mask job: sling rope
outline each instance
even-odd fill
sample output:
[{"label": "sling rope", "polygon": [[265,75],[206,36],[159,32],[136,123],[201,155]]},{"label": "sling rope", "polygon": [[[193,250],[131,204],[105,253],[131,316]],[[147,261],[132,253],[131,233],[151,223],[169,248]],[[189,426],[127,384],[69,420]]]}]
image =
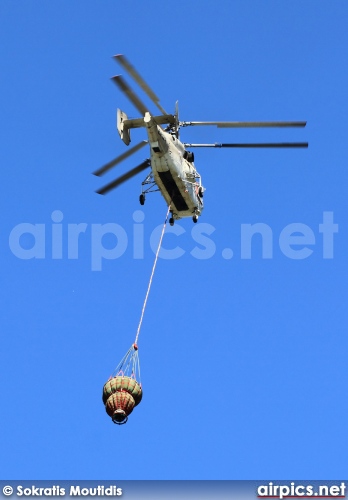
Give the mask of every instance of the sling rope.
[{"label": "sling rope", "polygon": [[154,262],[149,282],[144,302],[138,327],[134,344],[137,346],[138,338],[139,336],[142,323],[147,302],[152,282],[157,262],[165,230],[165,229],[170,211],[170,205],[169,205],[164,224],[162,230]]}]

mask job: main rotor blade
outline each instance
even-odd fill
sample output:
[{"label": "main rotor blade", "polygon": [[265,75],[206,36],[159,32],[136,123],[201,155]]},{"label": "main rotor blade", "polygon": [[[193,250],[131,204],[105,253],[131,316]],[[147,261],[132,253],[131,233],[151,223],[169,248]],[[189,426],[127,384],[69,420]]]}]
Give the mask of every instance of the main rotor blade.
[{"label": "main rotor blade", "polygon": [[219,128],[249,128],[272,127],[305,127],[307,122],[305,121],[282,121],[260,122],[244,122],[230,121],[226,122],[210,121],[188,121],[184,122],[180,122],[180,126],[184,127],[187,126],[216,126]]},{"label": "main rotor blade", "polygon": [[203,147],[226,148],[308,148],[308,142],[300,142],[298,143],[225,143],[203,144],[191,144],[185,143],[184,146],[189,148],[194,147]]},{"label": "main rotor blade", "polygon": [[115,166],[136,152],[140,149],[146,144],[149,142],[147,140],[143,140],[132,148],[128,150],[124,153],[119,156],[106,164],[93,173],[93,174],[97,176],[101,176],[104,174],[113,167]]},{"label": "main rotor blade", "polygon": [[151,165],[149,158],[142,163],[125,174],[96,191],[99,194],[103,194],[103,195],[107,193],[111,190],[117,187],[121,184],[128,180],[139,173],[146,168]]},{"label": "main rotor blade", "polygon": [[125,57],[125,56],[120,54],[113,56],[116,61],[117,60],[121,65],[132,77],[139,85],[143,90],[150,98],[161,112],[166,115],[167,113],[162,107],[159,103],[159,99],[137,71]]},{"label": "main rotor blade", "polygon": [[148,110],[148,109],[138,97],[135,93],[126,82],[121,75],[118,75],[111,78],[114,82],[114,83],[118,85],[121,90],[125,93],[128,98],[138,110],[141,114],[143,117]]}]

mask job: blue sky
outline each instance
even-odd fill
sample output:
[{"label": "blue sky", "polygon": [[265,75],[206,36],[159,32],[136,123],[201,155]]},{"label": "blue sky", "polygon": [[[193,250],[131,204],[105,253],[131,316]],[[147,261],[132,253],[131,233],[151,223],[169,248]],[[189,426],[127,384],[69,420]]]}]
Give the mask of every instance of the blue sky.
[{"label": "blue sky", "polygon": [[[347,473],[347,289],[348,219],[346,211],[348,82],[346,65],[348,6],[342,1],[322,2],[230,1],[122,2],[3,0],[0,5],[0,35],[2,50],[1,102],[2,182],[1,260],[2,264],[1,377],[1,479],[335,479]],[[205,210],[196,230],[206,235],[211,253],[197,240],[191,219],[179,221],[180,236],[167,231],[163,245],[167,249],[181,248],[182,257],[159,259],[139,341],[139,349],[144,397],[124,427],[114,427],[101,402],[101,388],[134,339],[154,257],[150,244],[151,235],[163,222],[167,207],[159,194],[147,198],[144,208],[138,203],[142,174],[105,197],[94,193],[105,182],[90,173],[125,150],[114,126],[117,106],[133,117],[139,114],[109,79],[122,71],[110,56],[124,53],[161,98],[161,104],[171,113],[178,98],[181,120],[308,120],[306,129],[228,130],[204,127],[182,129],[181,138],[186,142],[309,141],[309,150],[195,150],[195,163],[206,187]],[[127,236],[124,250],[118,258],[101,260],[101,271],[93,270],[93,225],[116,223]],[[311,236],[304,246],[313,250],[307,258],[289,258],[279,245],[279,237],[289,224],[306,225]],[[258,223],[269,226],[271,258],[262,258],[262,237],[253,236],[250,259],[243,254],[243,226]],[[36,241],[25,233],[17,244],[23,251],[20,256],[8,240],[23,223],[39,225],[42,258],[22,258]],[[331,214],[339,232],[333,236],[332,258],[323,258],[323,234],[319,231],[325,213]],[[78,258],[68,258],[68,225],[84,223],[86,230],[79,238]],[[143,149],[107,176],[106,182],[141,162],[148,155]],[[62,258],[52,258],[53,232],[62,229]],[[118,243],[111,234],[102,241],[109,250]],[[144,130],[134,130],[133,144],[144,138]],[[144,247],[144,258],[134,258],[134,248]],[[135,223],[134,212],[141,209],[145,220]],[[61,225],[52,221],[53,212],[60,211]],[[225,248],[233,249],[233,258],[223,258]],[[134,235],[142,225],[143,241]]]}]

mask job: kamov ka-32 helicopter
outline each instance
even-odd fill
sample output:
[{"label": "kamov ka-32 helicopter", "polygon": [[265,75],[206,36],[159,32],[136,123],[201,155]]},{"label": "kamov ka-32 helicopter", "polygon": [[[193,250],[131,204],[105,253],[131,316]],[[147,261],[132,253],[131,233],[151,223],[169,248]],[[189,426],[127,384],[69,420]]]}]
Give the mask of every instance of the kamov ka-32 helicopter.
[{"label": "kamov ka-32 helicopter", "polygon": [[308,143],[304,142],[282,143],[230,143],[196,144],[182,143],[179,139],[179,127],[196,126],[216,126],[220,128],[283,127],[305,127],[306,121],[239,122],[235,121],[179,121],[178,110],[178,101],[175,107],[175,114],[168,114],[160,104],[159,99],[136,70],[123,55],[117,55],[113,57],[138,84],[160,111],[159,115],[152,115],[144,104],[126,82],[120,74],[111,78],[125,94],[139,112],[142,117],[130,119],[122,110],[117,109],[117,129],[122,140],[128,146],[131,141],[130,130],[134,128],[145,127],[149,140],[144,140],[93,173],[99,177],[149,143],[150,149],[150,157],[134,168],[98,190],[98,194],[104,194],[151,166],[151,170],[142,183],[140,198],[140,204],[144,206],[146,194],[159,190],[163,196],[170,210],[171,216],[169,221],[172,226],[175,220],[185,217],[192,217],[195,224],[203,210],[203,195],[205,190],[202,184],[201,177],[194,165],[194,153],[186,149],[197,147],[230,148],[308,148]]}]

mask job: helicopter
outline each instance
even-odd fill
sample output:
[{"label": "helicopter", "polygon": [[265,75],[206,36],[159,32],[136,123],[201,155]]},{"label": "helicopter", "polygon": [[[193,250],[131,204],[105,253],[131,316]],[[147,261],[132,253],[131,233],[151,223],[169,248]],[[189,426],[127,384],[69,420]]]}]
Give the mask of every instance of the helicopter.
[{"label": "helicopter", "polygon": [[306,121],[266,121],[262,122],[234,121],[179,121],[178,101],[176,102],[174,114],[168,114],[161,105],[159,99],[134,67],[123,54],[112,56],[148,96],[162,114],[153,115],[121,75],[112,77],[113,81],[142,115],[138,118],[129,118],[124,111],[117,109],[116,123],[118,132],[125,145],[129,146],[131,139],[130,130],[136,128],[146,128],[147,138],[95,171],[94,175],[101,176],[146,145],[150,145],[150,157],[131,170],[96,191],[99,194],[105,194],[146,169],[151,168],[141,185],[140,204],[144,205],[147,194],[156,191],[160,191],[168,206],[170,213],[169,223],[174,226],[174,221],[182,218],[189,217],[196,223],[204,208],[203,198],[205,189],[202,184],[202,179],[194,164],[194,153],[188,149],[199,147],[226,148],[308,148],[308,142],[274,143],[228,143],[196,144],[182,143],[179,138],[179,128],[190,126],[215,126],[219,128],[285,127],[306,127]]}]

